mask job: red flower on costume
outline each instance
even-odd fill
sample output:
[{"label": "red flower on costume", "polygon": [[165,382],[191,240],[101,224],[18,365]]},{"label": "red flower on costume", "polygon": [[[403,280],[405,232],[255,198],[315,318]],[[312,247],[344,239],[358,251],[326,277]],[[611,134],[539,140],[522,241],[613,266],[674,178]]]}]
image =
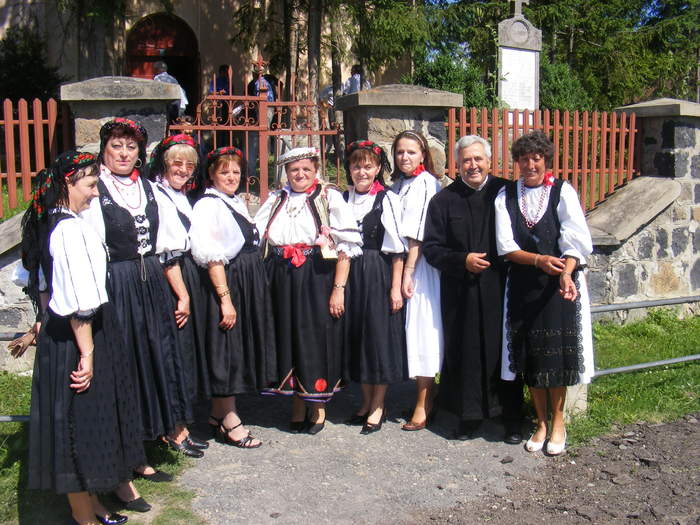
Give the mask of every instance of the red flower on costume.
[{"label": "red flower on costume", "polygon": [[420,164],[408,175],[414,177],[420,174],[425,171],[425,168],[423,164],[422,163]]},{"label": "red flower on costume", "polygon": [[371,195],[375,195],[384,189],[384,187],[379,181],[375,180],[374,179],[372,186],[370,187],[369,194]]},{"label": "red flower on costume", "polygon": [[138,169],[135,168],[131,173],[129,176],[129,178],[133,181],[137,181],[135,180],[139,177],[139,173]]},{"label": "red flower on costume", "polygon": [[314,386],[315,386],[315,390],[318,392],[322,392],[326,390],[327,386],[327,382],[324,378],[320,378],[318,379],[317,379]]},{"label": "red flower on costume", "polygon": [[318,184],[318,179],[315,179],[309,188],[308,188],[303,192],[309,195],[313,193],[313,192],[316,188]]},{"label": "red flower on costume", "polygon": [[552,172],[546,172],[544,178],[544,185],[547,186],[551,186],[554,184],[554,180],[555,178]]}]

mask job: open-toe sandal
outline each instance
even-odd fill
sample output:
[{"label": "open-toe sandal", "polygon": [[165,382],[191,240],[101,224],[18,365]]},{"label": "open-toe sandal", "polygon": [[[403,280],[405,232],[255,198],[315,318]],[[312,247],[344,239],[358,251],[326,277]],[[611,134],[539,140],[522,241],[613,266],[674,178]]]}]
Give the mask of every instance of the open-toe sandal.
[{"label": "open-toe sandal", "polygon": [[242,421],[230,429],[221,424],[218,429],[216,438],[219,442],[239,448],[248,449],[254,449],[260,447],[263,442],[259,442],[256,444],[251,444],[255,439],[250,432],[243,438],[239,440],[235,440],[230,437],[229,433],[242,425]]}]

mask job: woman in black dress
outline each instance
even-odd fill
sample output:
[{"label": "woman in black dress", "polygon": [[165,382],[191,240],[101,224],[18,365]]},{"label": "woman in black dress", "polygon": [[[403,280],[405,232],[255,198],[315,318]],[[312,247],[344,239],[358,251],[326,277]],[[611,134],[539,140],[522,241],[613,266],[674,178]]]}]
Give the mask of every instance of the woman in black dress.
[{"label": "woman in black dress", "polygon": [[272,306],[268,283],[259,248],[259,234],[249,214],[245,201],[236,195],[245,169],[243,152],[236,147],[221,147],[209,153],[204,183],[205,191],[194,206],[191,231],[192,254],[196,262],[208,270],[210,285],[208,289],[208,323],[206,337],[206,346],[209,364],[212,399],[210,422],[219,441],[240,448],[256,448],[263,444],[245,429],[236,409],[235,394],[256,393],[273,382],[276,376],[276,358]]},{"label": "woman in black dress", "polygon": [[[136,362],[144,440],[155,440],[162,436],[174,436],[179,426],[193,421],[192,403],[188,394],[185,367],[179,342],[171,290],[165,277],[162,263],[174,252],[187,250],[187,236],[177,215],[171,207],[162,203],[166,198],[138,170],[144,163],[147,138],[146,130],[139,124],[128,119],[117,118],[104,124],[100,131],[101,143],[100,156],[99,199],[94,199],[83,215],[96,229],[107,245],[110,257],[109,267],[115,308],[122,327],[127,347],[132,350]],[[171,481],[168,474],[144,466],[137,471],[138,475],[152,481]],[[128,495],[120,493],[120,497],[133,505]],[[188,436],[190,447],[199,446]]]},{"label": "woman in black dress", "polygon": [[94,493],[111,490],[123,482],[138,497],[131,481],[134,469],[145,462],[136,386],[133,381],[133,361],[122,340],[116,316],[108,295],[106,251],[97,233],[79,215],[97,195],[97,169],[94,155],[69,151],[59,157],[49,170],[42,171],[38,176],[39,185],[33,200],[22,221],[22,262],[29,272],[28,292],[34,303],[48,305],[43,312],[33,375],[28,462],[28,485],[30,489],[46,489],[68,494],[73,523],[84,525],[125,523],[126,517],[108,513]]},{"label": "woman in black dress", "polygon": [[[351,210],[336,187],[322,181],[319,172],[319,151],[314,147],[293,149],[281,156],[279,162],[285,169],[289,184],[282,189],[271,194],[258,212],[255,219],[268,251],[265,263],[270,282],[273,303],[279,376],[276,387],[267,392],[294,396],[290,428],[292,432],[319,433],[325,426],[325,405],[346,379],[345,363],[347,350],[344,314],[346,306],[345,292],[350,266],[350,258],[361,255],[361,237]],[[305,402],[310,402],[311,413],[308,417]]]},{"label": "woman in black dress", "polygon": [[511,151],[513,160],[519,167],[520,177],[516,183],[502,188],[495,201],[498,252],[511,262],[506,285],[501,378],[513,381],[519,373],[529,388],[537,416],[537,428],[524,447],[531,453],[543,449],[548,431],[547,404],[549,400],[552,417],[549,438],[546,448],[548,455],[564,454],[567,438],[564,416],[564,406],[567,386],[590,382],[593,372],[593,356],[590,309],[584,269],[587,257],[592,253],[592,241],[576,191],[568,182],[556,179],[546,168],[553,158],[554,145],[542,131],[533,131],[514,141]]},{"label": "woman in black dress", "polygon": [[387,191],[383,183],[383,171],[391,169],[384,150],[372,141],[364,140],[350,143],[346,149],[346,169],[349,189],[344,195],[362,232],[362,254],[353,261],[348,282],[350,299],[348,314],[350,341],[350,378],[362,384],[363,402],[358,411],[348,420],[347,424],[363,424],[362,435],[379,431],[385,418],[384,400],[388,384],[400,382],[407,378],[403,299],[401,289],[405,247],[399,232],[398,215],[402,207],[397,194]]},{"label": "woman in black dress", "polygon": [[[189,240],[186,239],[186,249],[166,254],[165,274],[172,291],[176,321],[178,326],[177,334],[182,352],[187,390],[187,394],[193,403],[198,398],[210,398],[209,374],[205,349],[205,342],[207,327],[207,299],[203,283],[203,274],[191,257]],[[193,176],[198,165],[197,146],[192,137],[185,134],[177,134],[164,138],[152,152],[148,167],[148,178],[155,183],[158,191],[165,197],[158,205],[170,208],[177,216],[185,232],[189,232],[192,220],[192,207],[186,193],[193,185]],[[172,448],[188,456],[198,458],[203,456],[202,450],[209,446],[206,442],[200,441],[189,435],[184,425],[178,425],[173,435],[164,438]]]}]

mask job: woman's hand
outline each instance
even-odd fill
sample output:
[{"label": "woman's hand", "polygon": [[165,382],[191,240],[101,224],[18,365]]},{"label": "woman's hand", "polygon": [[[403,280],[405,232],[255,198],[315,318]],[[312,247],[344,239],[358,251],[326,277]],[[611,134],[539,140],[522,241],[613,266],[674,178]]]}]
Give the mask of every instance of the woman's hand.
[{"label": "woman's hand", "polygon": [[414,278],[415,268],[411,267],[405,266],[403,276],[401,288],[402,294],[405,299],[409,299],[413,296],[415,289],[415,282]]},{"label": "woman's hand", "polygon": [[175,317],[176,323],[178,328],[182,328],[186,323],[189,317],[190,313],[190,299],[188,295],[186,297],[178,299],[176,308],[175,312]]},{"label": "woman's hand", "polygon": [[565,265],[565,261],[563,259],[552,256],[546,255],[538,255],[536,259],[536,267],[542,271],[549,275],[555,276],[560,274],[564,269]]},{"label": "woman's hand", "polygon": [[72,372],[70,376],[71,381],[70,388],[74,389],[78,393],[84,392],[89,388],[91,380],[93,376],[93,352],[92,350],[86,355],[81,355],[77,369]]},{"label": "woman's hand", "polygon": [[401,289],[398,287],[391,287],[390,294],[390,310],[392,314],[398,312],[403,306],[403,298]]},{"label": "woman's hand", "polygon": [[560,275],[560,293],[564,300],[574,301],[577,298],[578,294],[575,283],[573,281],[571,274],[563,271]]},{"label": "woman's hand", "polygon": [[334,287],[330,297],[329,304],[329,310],[330,314],[333,318],[338,319],[343,315],[345,310],[344,303],[345,303],[344,288],[340,287]]},{"label": "woman's hand", "polygon": [[488,254],[484,253],[471,252],[467,254],[465,261],[465,266],[468,271],[475,274],[478,274],[490,267],[490,262],[486,259],[487,255]]},{"label": "woman's hand", "polygon": [[235,325],[237,318],[237,313],[235,308],[233,305],[229,294],[221,298],[221,320],[219,324],[219,327],[225,330],[230,330]]}]

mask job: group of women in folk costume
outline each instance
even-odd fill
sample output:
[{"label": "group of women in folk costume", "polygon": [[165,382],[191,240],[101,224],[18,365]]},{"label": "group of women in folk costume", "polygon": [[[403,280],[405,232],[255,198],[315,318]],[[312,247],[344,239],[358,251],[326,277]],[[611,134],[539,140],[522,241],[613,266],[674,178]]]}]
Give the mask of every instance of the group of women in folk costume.
[{"label": "group of women in folk costume", "polygon": [[[139,123],[118,117],[102,126],[99,157],[73,152],[60,157],[52,168],[43,172],[35,198],[23,221],[23,263],[30,275],[28,290],[43,314],[33,386],[30,468],[30,486],[69,494],[73,518],[77,523],[124,523],[126,517],[107,513],[93,494],[113,488],[128,510],[146,511],[150,508],[130,481],[135,475],[158,483],[171,477],[148,466],[141,442],[161,438],[172,448],[191,457],[201,457],[209,445],[188,433],[196,398],[211,399],[209,422],[219,442],[248,450],[263,444],[244,427],[236,407],[236,395],[257,392],[292,396],[290,431],[316,434],[324,428],[326,403],[349,379],[361,383],[363,400],[347,423],[362,425],[362,435],[379,431],[385,418],[384,399],[388,386],[414,376],[418,381],[415,408],[402,430],[424,429],[431,415],[433,383],[443,364],[439,274],[420,254],[428,202],[439,189],[425,136],[413,131],[402,132],[393,140],[393,186],[386,188],[383,175],[391,169],[383,148],[367,139],[351,143],[346,150],[347,192],[321,179],[319,152],[314,148],[295,148],[278,159],[287,173],[288,185],[270,194],[253,219],[238,192],[246,169],[244,152],[232,146],[211,151],[201,167],[195,142],[187,135],[168,136],[154,149],[145,177],[147,132]],[[108,465],[92,460],[96,451],[110,450]],[[564,276],[565,299],[575,292]]]}]

